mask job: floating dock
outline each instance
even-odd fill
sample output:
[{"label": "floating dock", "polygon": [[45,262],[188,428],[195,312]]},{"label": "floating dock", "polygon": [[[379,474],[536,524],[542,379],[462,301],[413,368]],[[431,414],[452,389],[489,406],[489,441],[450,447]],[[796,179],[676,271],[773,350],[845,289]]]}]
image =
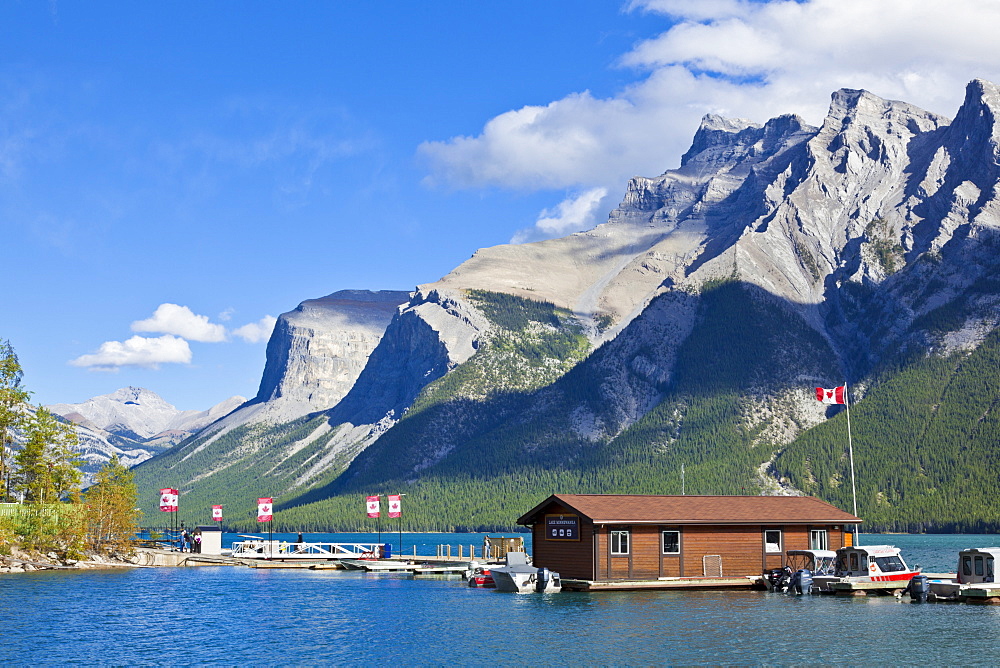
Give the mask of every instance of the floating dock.
[{"label": "floating dock", "polygon": [[[832,594],[838,596],[862,596],[885,595],[900,595],[906,588],[910,581],[905,579],[897,581],[869,582],[830,582],[828,591],[820,591],[821,594]],[[954,574],[931,573],[924,573],[929,578],[941,578],[954,577]]]},{"label": "floating dock", "polygon": [[762,589],[764,585],[762,576],[745,576],[739,577],[671,577],[652,580],[599,580],[561,579],[563,591],[619,591],[642,590],[739,590]]}]

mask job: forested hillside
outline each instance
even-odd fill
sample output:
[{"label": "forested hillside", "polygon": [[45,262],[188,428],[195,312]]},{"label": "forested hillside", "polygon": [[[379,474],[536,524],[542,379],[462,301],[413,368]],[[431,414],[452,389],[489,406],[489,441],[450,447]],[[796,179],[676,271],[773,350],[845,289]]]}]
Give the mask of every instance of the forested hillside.
[{"label": "forested hillside", "polygon": [[[1000,468],[996,466],[1000,453],[1000,331],[994,330],[979,348],[942,357],[933,356],[901,364],[878,375],[862,401],[850,408],[859,513],[870,527],[892,531],[947,531],[996,532],[1000,527]],[[842,408],[833,419],[803,434],[776,460],[776,470],[798,488],[844,508],[851,509],[851,491],[847,465],[847,414]]]},{"label": "forested hillside", "polygon": [[[582,402],[610,421],[599,370],[614,348],[602,349],[564,375],[555,374],[551,384],[471,397],[489,372],[510,378],[527,377],[521,367],[558,369],[556,353],[540,354],[538,350],[572,352],[572,326],[562,329],[551,323],[560,321],[553,307],[506,296],[503,303],[522,307],[517,320],[489,308],[501,300],[497,294],[484,310],[500,323],[495,345],[486,345],[465,367],[429,386],[415,404],[415,410],[381,440],[358,457],[345,474],[327,487],[285,502],[280,521],[291,526],[366,526],[359,513],[361,498],[368,493],[407,493],[404,528],[465,529],[511,528],[514,518],[549,493],[682,493],[681,464],[685,465],[684,492],[696,494],[757,494],[769,484],[759,470],[781,446],[767,438],[774,422],[749,400],[767,387],[782,387],[774,401],[782,402],[787,392],[812,393],[795,379],[803,372],[836,374],[826,343],[782,305],[753,287],[731,280],[707,284],[700,296],[695,327],[682,350],[673,379],[662,387],[662,400],[636,424],[610,437],[585,437],[573,429],[571,409]],[[429,466],[406,459],[427,449],[421,439],[440,438],[445,432],[455,445]],[[546,319],[550,328],[544,340],[523,336],[526,331],[543,329]],[[638,319],[631,327],[649,329],[651,317]],[[418,480],[407,479],[414,467],[422,472]],[[327,499],[294,507],[330,495]]]}]

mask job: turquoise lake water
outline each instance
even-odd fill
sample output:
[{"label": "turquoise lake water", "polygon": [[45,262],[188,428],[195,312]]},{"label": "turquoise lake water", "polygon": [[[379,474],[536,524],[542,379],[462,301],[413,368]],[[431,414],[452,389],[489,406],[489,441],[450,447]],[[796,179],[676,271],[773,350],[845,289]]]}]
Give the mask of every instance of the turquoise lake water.
[{"label": "turquoise lake water", "polygon": [[[375,665],[466,665],[837,664],[940,664],[991,665],[1000,662],[1000,606],[916,604],[891,598],[794,597],[764,592],[633,592],[520,595],[470,588],[458,579],[427,579],[393,574],[373,575],[347,571],[270,570],[235,567],[202,567],[94,571],[46,571],[0,576],[0,661],[4,665],[83,664],[339,665],[364,662]],[[1000,536],[944,535],[863,535],[863,544],[889,543],[902,547],[907,560],[931,571],[953,570],[959,548],[1000,545]],[[482,545],[482,534],[403,534],[403,550],[433,556],[438,544]],[[307,540],[367,541],[375,536],[308,534]]]}]

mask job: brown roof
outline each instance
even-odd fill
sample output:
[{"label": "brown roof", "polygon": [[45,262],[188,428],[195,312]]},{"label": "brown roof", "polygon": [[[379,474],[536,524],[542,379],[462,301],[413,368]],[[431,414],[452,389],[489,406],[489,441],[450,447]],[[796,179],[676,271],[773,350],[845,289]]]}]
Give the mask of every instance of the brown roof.
[{"label": "brown roof", "polygon": [[735,496],[554,494],[517,520],[518,524],[531,525],[550,503],[558,503],[597,523],[667,524],[857,524],[862,520],[814,497],[796,496]]}]

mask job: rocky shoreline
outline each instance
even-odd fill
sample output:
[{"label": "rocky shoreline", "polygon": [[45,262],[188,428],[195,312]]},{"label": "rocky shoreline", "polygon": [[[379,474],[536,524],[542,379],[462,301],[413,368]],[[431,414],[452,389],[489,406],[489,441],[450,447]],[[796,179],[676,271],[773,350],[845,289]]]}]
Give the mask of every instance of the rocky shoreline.
[{"label": "rocky shoreline", "polygon": [[15,548],[10,555],[0,555],[0,574],[33,572],[43,570],[58,570],[108,568],[134,567],[137,565],[125,555],[117,553],[107,554],[88,554],[82,559],[63,558],[54,552],[40,553],[23,551]]}]

